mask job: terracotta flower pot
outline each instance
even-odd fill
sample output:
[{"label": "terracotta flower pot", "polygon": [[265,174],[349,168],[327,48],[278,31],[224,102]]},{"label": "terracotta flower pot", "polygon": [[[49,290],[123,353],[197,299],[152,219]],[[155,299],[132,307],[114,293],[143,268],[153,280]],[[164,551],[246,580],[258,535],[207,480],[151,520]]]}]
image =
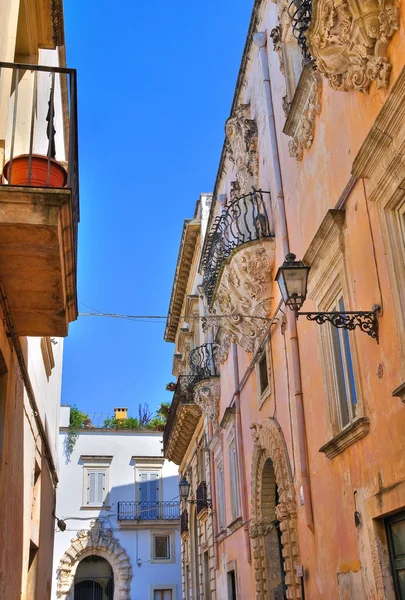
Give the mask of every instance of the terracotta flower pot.
[{"label": "terracotta flower pot", "polygon": [[11,181],[9,181],[8,176],[10,165],[10,160],[4,165],[3,174],[10,185],[29,185],[32,187],[63,187],[67,184],[67,173],[63,166],[53,159],[50,160],[50,165],[49,184],[47,183],[48,177],[48,157],[37,155],[32,155],[31,172],[31,176],[30,183],[28,183],[29,155],[20,155],[13,158],[12,164]]}]

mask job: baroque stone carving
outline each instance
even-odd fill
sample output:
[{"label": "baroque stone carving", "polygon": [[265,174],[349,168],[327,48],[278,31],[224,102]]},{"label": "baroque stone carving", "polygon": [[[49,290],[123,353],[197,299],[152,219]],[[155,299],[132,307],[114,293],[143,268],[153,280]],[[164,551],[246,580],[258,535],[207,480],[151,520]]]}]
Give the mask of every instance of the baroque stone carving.
[{"label": "baroque stone carving", "polygon": [[231,161],[235,164],[237,177],[239,195],[250,192],[252,186],[258,187],[258,154],[257,149],[258,139],[257,126],[255,120],[250,118],[250,105],[242,104],[235,110],[234,115],[227,120],[225,128],[229,154]]},{"label": "baroque stone carving", "polygon": [[130,600],[130,585],[132,578],[132,570],[129,558],[117,539],[113,537],[113,529],[103,529],[102,521],[97,519],[92,521],[89,530],[79,530],[75,538],[71,539],[71,544],[61,559],[57,571],[57,597],[66,600],[72,600],[74,592],[74,577],[78,565],[83,558],[90,555],[96,555],[105,558],[111,566],[114,574],[114,596],[112,600]]},{"label": "baroque stone carving", "polygon": [[354,0],[315,0],[312,4],[312,22],[307,34],[309,48],[319,71],[325,75],[333,89],[343,91],[352,89],[367,93],[372,82],[375,81],[377,89],[388,87],[391,66],[386,54],[389,43],[394,33],[399,27],[399,12],[396,0],[369,0],[361,2]]},{"label": "baroque stone carving", "polygon": [[208,382],[206,382],[202,385],[197,385],[194,391],[194,401],[207,416],[212,423],[215,432],[219,427],[218,421],[219,411],[220,389],[220,383],[214,379],[213,379]]},{"label": "baroque stone carving", "polygon": [[224,269],[214,306],[218,314],[227,316],[221,319],[221,326],[232,340],[234,340],[247,351],[254,352],[267,330],[267,321],[270,311],[271,299],[270,295],[271,273],[274,260],[274,239],[269,239],[265,242],[238,251]]},{"label": "baroque stone carving", "polygon": [[320,101],[321,95],[321,79],[319,75],[315,73],[310,66],[305,66],[301,75],[288,115],[283,131],[292,138],[289,142],[289,153],[291,157],[295,158],[299,161],[303,159],[304,150],[310,148],[312,144],[314,135],[316,116],[320,113],[321,107]]},{"label": "baroque stone carving", "polygon": [[215,359],[217,368],[221,365],[225,363],[228,357],[229,351],[232,343],[236,342],[235,336],[229,334],[223,331],[221,336],[220,341],[217,345],[217,350],[215,355]]},{"label": "baroque stone carving", "polygon": [[[254,561],[257,598],[267,598],[271,584],[267,564],[268,558],[267,553],[266,536],[272,531],[272,523],[275,518],[280,522],[282,549],[287,588],[287,598],[295,600],[301,599],[301,581],[296,575],[296,568],[300,563],[298,545],[297,525],[296,520],[297,512],[294,487],[289,458],[284,437],[281,428],[275,419],[267,418],[260,424],[251,424],[254,447],[252,459],[251,499],[252,517],[250,532],[254,549]],[[273,508],[269,509],[269,496],[268,481],[264,492],[263,487],[263,474],[270,458],[274,473],[274,501]],[[279,500],[276,507],[275,503],[275,484],[277,488]]]},{"label": "baroque stone carving", "polygon": [[284,62],[282,48],[282,42],[281,29],[279,25],[271,30],[270,35],[273,41],[273,47],[278,56],[280,64],[280,71],[284,76]]}]

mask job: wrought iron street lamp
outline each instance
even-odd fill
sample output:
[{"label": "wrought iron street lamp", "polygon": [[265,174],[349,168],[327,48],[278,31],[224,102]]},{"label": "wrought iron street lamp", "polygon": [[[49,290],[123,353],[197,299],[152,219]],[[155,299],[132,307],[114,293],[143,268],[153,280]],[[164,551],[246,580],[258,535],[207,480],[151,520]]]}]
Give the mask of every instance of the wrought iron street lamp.
[{"label": "wrought iron street lamp", "polygon": [[377,314],[380,308],[379,306],[374,306],[372,311],[366,311],[298,312],[305,301],[307,293],[308,277],[310,267],[306,267],[301,261],[295,261],[295,254],[287,254],[284,263],[278,270],[276,276],[276,280],[279,286],[282,297],[286,305],[295,312],[297,318],[304,315],[308,320],[317,322],[319,325],[327,322],[331,323],[334,327],[350,330],[357,328],[366,333],[378,341],[378,323]]},{"label": "wrought iron street lamp", "polygon": [[205,506],[212,509],[212,500],[205,498],[202,499],[197,497],[197,500],[189,500],[188,498],[190,491],[191,486],[189,482],[184,477],[179,483],[179,488],[180,498],[191,504],[197,504],[195,505]]},{"label": "wrought iron street lamp", "polygon": [[180,497],[182,499],[187,500],[189,495],[191,485],[190,484],[184,477],[179,483],[179,487]]}]

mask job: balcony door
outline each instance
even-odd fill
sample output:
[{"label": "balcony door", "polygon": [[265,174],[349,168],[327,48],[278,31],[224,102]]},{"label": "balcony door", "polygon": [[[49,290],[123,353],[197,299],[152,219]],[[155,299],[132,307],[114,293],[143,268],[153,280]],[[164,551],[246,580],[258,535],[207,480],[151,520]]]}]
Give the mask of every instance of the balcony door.
[{"label": "balcony door", "polygon": [[139,518],[147,520],[150,519],[155,519],[159,518],[159,471],[152,471],[150,472],[140,472],[139,477]]}]

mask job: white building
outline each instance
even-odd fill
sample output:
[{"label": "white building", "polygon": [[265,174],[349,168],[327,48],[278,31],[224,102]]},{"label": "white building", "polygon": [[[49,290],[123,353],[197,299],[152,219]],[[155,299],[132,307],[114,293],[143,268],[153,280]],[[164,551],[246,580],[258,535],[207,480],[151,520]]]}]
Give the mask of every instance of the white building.
[{"label": "white building", "polygon": [[56,516],[66,523],[66,530],[55,532],[53,598],[72,600],[181,600],[180,514],[177,466],[162,457],[162,433],[148,430],[115,430],[89,427],[81,429],[70,457],[66,455],[70,407],[62,406],[60,424],[60,481],[57,493]]}]

